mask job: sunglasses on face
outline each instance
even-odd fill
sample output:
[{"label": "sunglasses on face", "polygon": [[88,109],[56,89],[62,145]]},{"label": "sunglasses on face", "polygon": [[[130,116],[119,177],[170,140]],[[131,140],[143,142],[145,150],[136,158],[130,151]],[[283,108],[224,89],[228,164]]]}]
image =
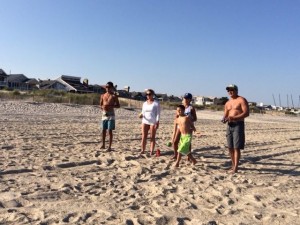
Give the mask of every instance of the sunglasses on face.
[{"label": "sunglasses on face", "polygon": [[153,95],[150,93],[146,93],[147,96]]},{"label": "sunglasses on face", "polygon": [[234,91],[236,90],[234,89],[228,89],[227,92]]}]

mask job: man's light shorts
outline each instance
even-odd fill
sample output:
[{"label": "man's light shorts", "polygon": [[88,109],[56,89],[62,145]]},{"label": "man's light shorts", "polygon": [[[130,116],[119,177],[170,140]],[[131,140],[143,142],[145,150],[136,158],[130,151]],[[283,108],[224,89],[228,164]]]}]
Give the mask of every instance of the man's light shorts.
[{"label": "man's light shorts", "polygon": [[245,128],[244,121],[239,121],[237,122],[229,122],[227,126],[226,136],[227,140],[228,148],[233,149],[231,148],[240,149],[244,149],[245,141]]}]

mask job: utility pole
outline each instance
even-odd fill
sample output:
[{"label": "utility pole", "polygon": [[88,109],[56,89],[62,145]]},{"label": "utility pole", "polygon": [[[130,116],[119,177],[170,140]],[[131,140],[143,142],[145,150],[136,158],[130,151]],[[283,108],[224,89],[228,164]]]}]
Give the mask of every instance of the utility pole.
[{"label": "utility pole", "polygon": [[287,94],[287,107],[289,110],[289,99]]}]

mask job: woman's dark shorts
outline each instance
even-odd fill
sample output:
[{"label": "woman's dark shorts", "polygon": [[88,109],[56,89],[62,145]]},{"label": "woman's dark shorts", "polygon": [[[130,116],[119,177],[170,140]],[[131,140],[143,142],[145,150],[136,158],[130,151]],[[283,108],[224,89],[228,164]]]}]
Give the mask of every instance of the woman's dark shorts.
[{"label": "woman's dark shorts", "polygon": [[240,149],[244,149],[245,141],[245,128],[244,121],[238,121],[236,122],[229,122],[227,126],[227,130],[226,133],[228,148],[233,149],[231,148]]}]

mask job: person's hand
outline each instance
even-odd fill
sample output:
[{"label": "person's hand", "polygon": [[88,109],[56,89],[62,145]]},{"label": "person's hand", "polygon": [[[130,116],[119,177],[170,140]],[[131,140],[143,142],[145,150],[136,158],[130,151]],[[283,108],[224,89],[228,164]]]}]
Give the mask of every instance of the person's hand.
[{"label": "person's hand", "polygon": [[221,121],[222,123],[226,123],[228,120],[228,118],[224,117],[223,117]]},{"label": "person's hand", "polygon": [[159,127],[159,120],[156,124],[156,129],[160,128]]},{"label": "person's hand", "polygon": [[139,115],[139,118],[143,118],[143,114],[141,112]]}]

